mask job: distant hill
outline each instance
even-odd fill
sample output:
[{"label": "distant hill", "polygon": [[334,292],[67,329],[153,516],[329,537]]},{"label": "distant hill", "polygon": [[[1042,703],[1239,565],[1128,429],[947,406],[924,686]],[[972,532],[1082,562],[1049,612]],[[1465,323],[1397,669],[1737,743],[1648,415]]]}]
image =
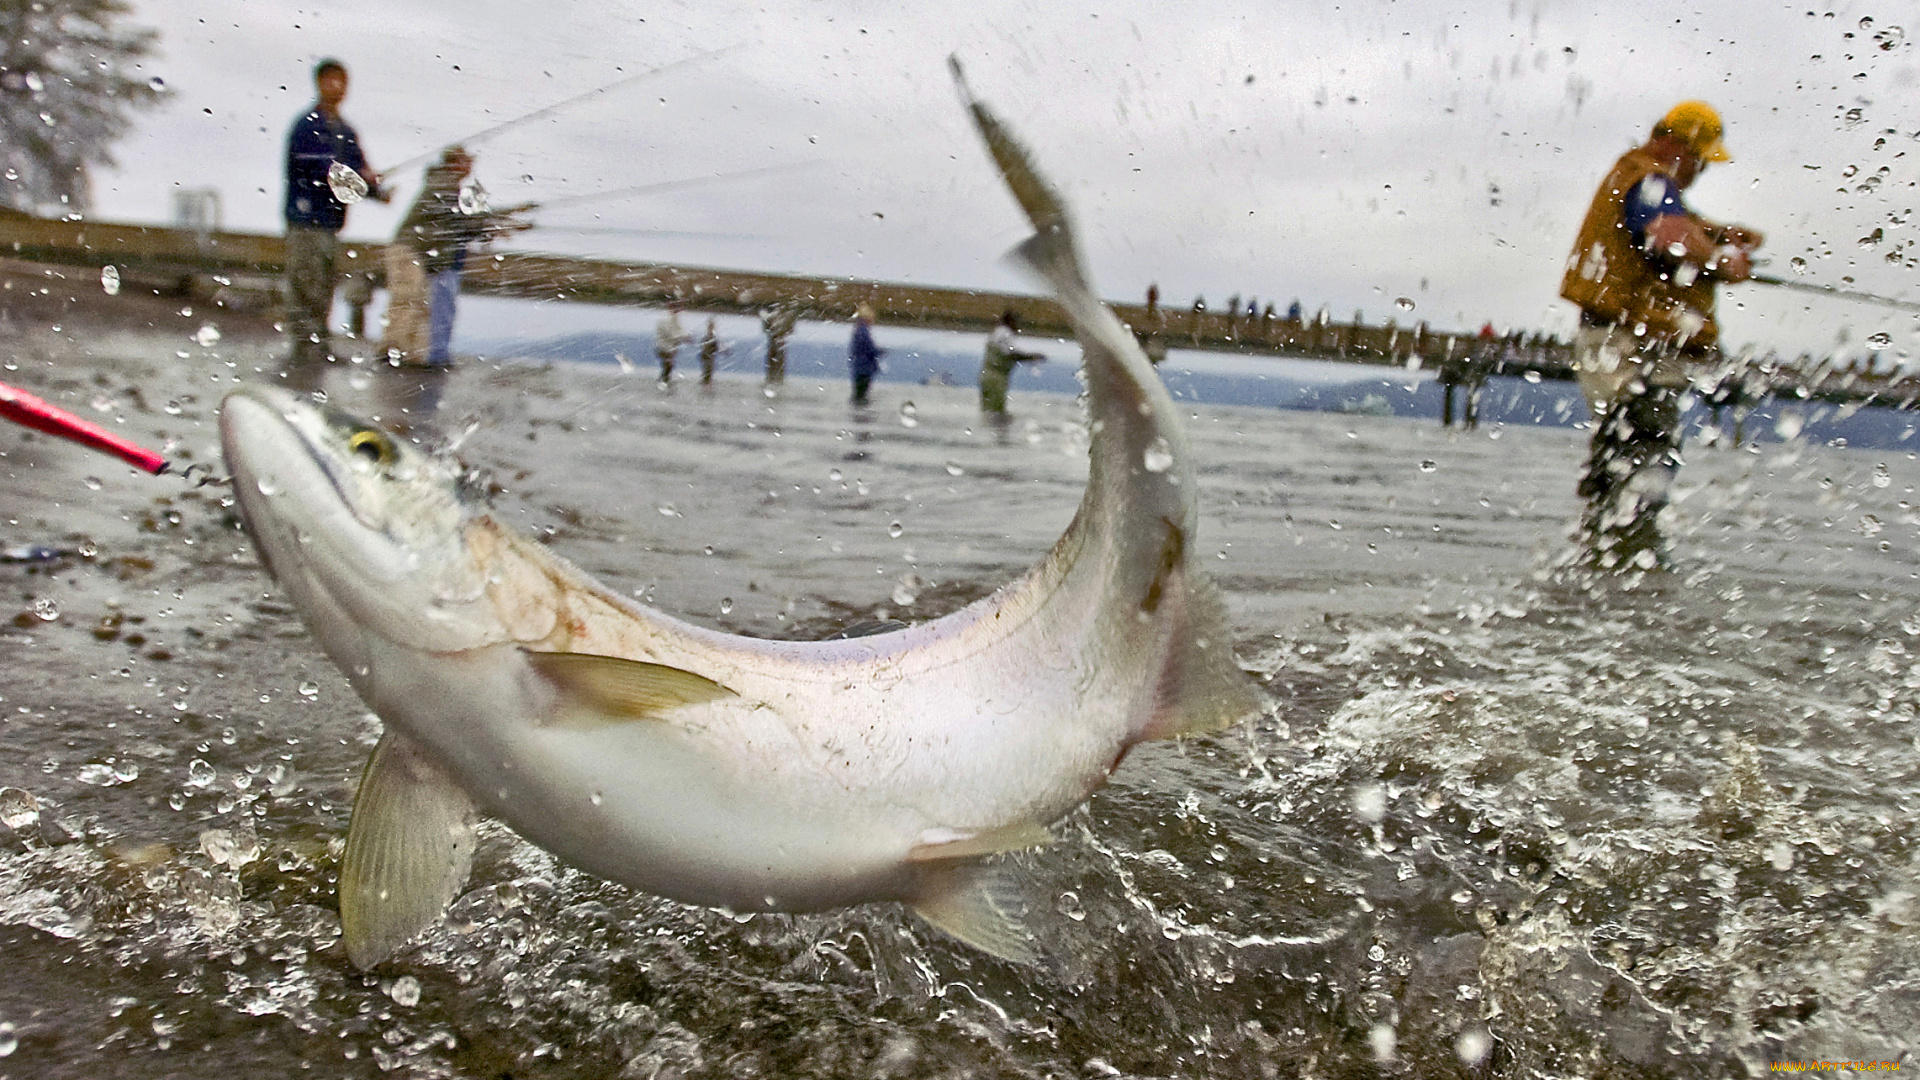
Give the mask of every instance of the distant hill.
[{"label": "distant hill", "polygon": [[[1438,422],[1443,388],[1431,377],[1377,367],[1301,360],[1278,361],[1253,357],[1220,359],[1224,371],[1194,371],[1182,368],[1177,351],[1161,372],[1175,400],[1283,409],[1404,417]],[[1768,401],[1744,422],[1745,438],[1774,441],[1800,436],[1814,442],[1885,448],[1915,449],[1918,414],[1896,410]],[[1586,410],[1575,383],[1495,376],[1481,392],[1481,425],[1572,426],[1586,422]],[[499,357],[614,364],[622,359],[645,372],[657,368],[651,334],[591,330],[537,341],[477,342],[474,350]],[[886,353],[880,378],[889,383],[977,386],[980,355],[924,349],[893,349]],[[834,380],[847,378],[844,344],[793,340],[788,349],[788,378]],[[1056,343],[1049,363],[1022,366],[1014,376],[1013,391],[1078,394],[1077,359]],[[721,371],[754,376],[764,369],[764,340],[731,339],[721,364]],[[1712,418],[1697,401],[1686,415],[1690,437],[1697,436]],[[679,371],[697,371],[697,353],[691,345],[680,352]]]}]

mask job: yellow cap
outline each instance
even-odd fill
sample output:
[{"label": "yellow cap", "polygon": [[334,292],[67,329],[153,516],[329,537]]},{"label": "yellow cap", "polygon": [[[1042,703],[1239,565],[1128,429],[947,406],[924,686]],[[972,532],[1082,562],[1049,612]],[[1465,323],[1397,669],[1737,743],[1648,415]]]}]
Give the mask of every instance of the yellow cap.
[{"label": "yellow cap", "polygon": [[1704,162],[1726,162],[1732,160],[1722,141],[1724,129],[1720,115],[1708,103],[1690,99],[1675,106],[1653,127],[1653,137],[1672,136],[1679,138]]}]

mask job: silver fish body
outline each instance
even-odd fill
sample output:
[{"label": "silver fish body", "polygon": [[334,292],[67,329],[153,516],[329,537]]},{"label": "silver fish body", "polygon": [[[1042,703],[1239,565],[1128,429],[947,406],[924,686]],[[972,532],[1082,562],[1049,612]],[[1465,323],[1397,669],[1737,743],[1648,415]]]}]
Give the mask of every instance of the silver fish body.
[{"label": "silver fish body", "polygon": [[1222,607],[1191,553],[1197,514],[1192,464],[1173,404],[1129,334],[1086,284],[1062,208],[1010,137],[975,103],[990,149],[1040,231],[1023,251],[1069,311],[1084,346],[1092,429],[1089,485],[1074,521],[1039,566],[993,595],[948,617],[888,634],[822,642],[759,641],[695,626],[613,594],[543,547],[511,534],[464,493],[457,468],[351,418],[266,386],[236,390],[221,407],[222,439],[241,511],[261,554],[322,645],[388,727],[357,798],[340,889],[348,949],[357,964],[375,964],[436,918],[466,879],[474,815],[487,813],[580,869],[662,897],[741,910],[816,910],[865,901],[900,900],[970,944],[1016,959],[1029,951],[982,856],[1045,842],[1045,827],[1086,799],[1137,741],[1216,729],[1258,712],[1260,697],[1233,660]]}]

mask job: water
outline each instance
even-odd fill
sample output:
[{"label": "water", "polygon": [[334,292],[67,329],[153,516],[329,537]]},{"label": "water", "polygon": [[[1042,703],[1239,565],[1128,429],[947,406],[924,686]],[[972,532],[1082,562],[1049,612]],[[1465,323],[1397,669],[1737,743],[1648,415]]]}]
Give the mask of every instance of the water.
[{"label": "water", "polygon": [[[1207,739],[1142,747],[1045,850],[1015,857],[1046,965],[1031,971],[980,956],[884,904],[825,915],[740,917],[642,896],[571,872],[497,826],[486,829],[473,877],[444,924],[376,973],[353,971],[339,949],[333,882],[354,784],[379,729],[264,575],[218,489],[116,474],[96,493],[80,482],[101,468],[85,451],[4,433],[12,539],[86,540],[96,555],[0,567],[20,613],[0,631],[0,783],[7,814],[0,832],[0,1017],[17,1043],[0,1076],[90,1076],[109,1052],[117,1075],[250,1074],[481,1076],[1739,1076],[1778,1060],[1912,1060],[1920,1018],[1920,872],[1910,824],[1920,788],[1920,615],[1913,606],[1919,465],[1910,453],[1785,442],[1754,448],[1690,447],[1672,517],[1674,572],[1593,582],[1568,563],[1581,432],[1521,425],[1459,434],[1402,419],[1194,405],[1189,423],[1202,486],[1200,547],[1228,599],[1240,656],[1277,702],[1272,717]],[[647,372],[513,365],[464,370],[423,397],[418,374],[380,369],[364,388],[329,380],[334,403],[464,439],[503,520],[542,538],[620,591],[703,624],[770,637],[818,637],[867,618],[928,619],[983,595],[1040,558],[1078,504],[1088,434],[1070,398],[1016,393],[1006,429],[982,425],[966,388],[880,385],[872,410],[849,411],[843,382],[794,381],[770,399],[750,380],[660,392]],[[129,437],[170,438],[202,462],[215,438],[205,371],[91,357],[113,380],[148,385],[128,410]],[[97,392],[45,368],[49,398]]]}]

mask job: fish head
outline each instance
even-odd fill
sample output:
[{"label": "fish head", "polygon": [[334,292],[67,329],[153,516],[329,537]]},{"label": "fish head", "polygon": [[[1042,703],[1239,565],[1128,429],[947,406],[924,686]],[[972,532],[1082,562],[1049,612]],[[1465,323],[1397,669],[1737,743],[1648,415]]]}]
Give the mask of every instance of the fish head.
[{"label": "fish head", "polygon": [[220,424],[223,448],[240,512],[262,558],[326,650],[357,685],[366,677],[373,638],[435,653],[470,649],[499,639],[498,622],[485,602],[486,576],[469,551],[464,532],[480,501],[457,463],[414,446],[357,417],[277,387],[253,386],[234,391],[221,403]]}]

